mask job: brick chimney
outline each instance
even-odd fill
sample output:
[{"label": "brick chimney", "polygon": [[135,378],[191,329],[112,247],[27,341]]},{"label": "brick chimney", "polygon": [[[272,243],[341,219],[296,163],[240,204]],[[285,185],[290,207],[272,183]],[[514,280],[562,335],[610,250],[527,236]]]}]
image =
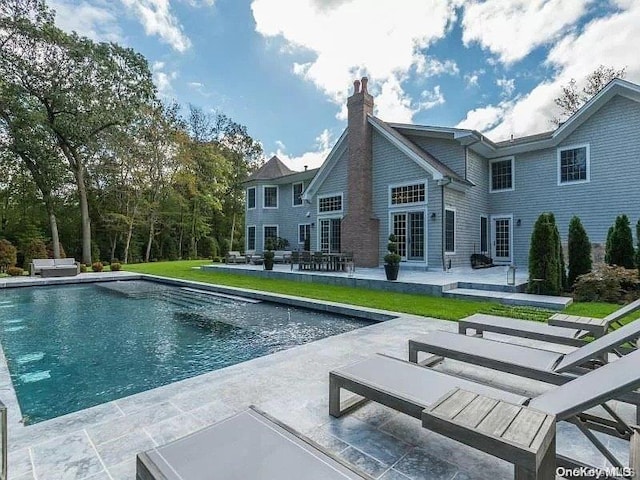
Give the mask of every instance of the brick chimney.
[{"label": "brick chimney", "polygon": [[372,128],[366,116],[373,113],[374,100],[367,90],[368,77],[363,77],[361,81],[354,81],[354,92],[347,100],[348,116],[348,157],[346,214],[341,223],[341,249],[345,252],[353,252],[356,265],[362,267],[377,267],[379,263],[379,220],[374,218],[372,200],[373,193],[372,178]]}]

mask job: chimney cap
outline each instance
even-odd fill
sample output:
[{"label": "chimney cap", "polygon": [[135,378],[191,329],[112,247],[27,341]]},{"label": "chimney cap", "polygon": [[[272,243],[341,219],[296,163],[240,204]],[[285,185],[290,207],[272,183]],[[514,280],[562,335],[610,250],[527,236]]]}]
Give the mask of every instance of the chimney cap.
[{"label": "chimney cap", "polygon": [[368,77],[364,76],[363,76],[361,80],[362,89],[362,93],[368,93],[367,88],[368,81]]},{"label": "chimney cap", "polygon": [[307,171],[308,169],[308,165],[304,165],[304,170]]},{"label": "chimney cap", "polygon": [[360,80],[355,79],[353,83],[354,85],[354,94],[360,93]]}]

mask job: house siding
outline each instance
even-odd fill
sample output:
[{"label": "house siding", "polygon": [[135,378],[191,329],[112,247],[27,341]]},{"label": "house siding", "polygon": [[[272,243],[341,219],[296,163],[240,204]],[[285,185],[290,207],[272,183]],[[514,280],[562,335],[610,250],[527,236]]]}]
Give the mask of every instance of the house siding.
[{"label": "house siding", "polygon": [[435,138],[430,138],[415,136],[409,136],[410,140],[422,149],[435,157],[454,171],[462,178],[466,178],[467,174],[467,169],[465,159],[465,148],[455,140]]},{"label": "house siding", "polygon": [[515,191],[489,194],[492,213],[513,213],[514,225],[520,218],[521,227],[513,226],[515,264],[527,268],[529,244],[533,226],[540,213],[547,211],[554,212],[563,243],[567,242],[568,223],[573,215],[580,217],[592,243],[604,243],[608,229],[614,222],[616,215],[626,212],[633,226],[640,216],[640,143],[636,139],[640,130],[640,104],[618,95],[612,99],[563,141],[559,147],[581,144],[590,144],[590,182],[559,186],[557,180],[557,147],[515,155]]}]

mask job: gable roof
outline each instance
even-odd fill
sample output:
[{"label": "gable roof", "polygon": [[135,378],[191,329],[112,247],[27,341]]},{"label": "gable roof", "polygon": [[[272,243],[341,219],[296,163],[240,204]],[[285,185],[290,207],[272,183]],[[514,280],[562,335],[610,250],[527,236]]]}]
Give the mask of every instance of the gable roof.
[{"label": "gable roof", "polygon": [[287,167],[287,166],[275,155],[270,159],[255,172],[248,177],[246,181],[247,182],[258,180],[268,180],[292,174],[297,173]]},{"label": "gable roof", "polygon": [[347,146],[346,137],[347,139],[347,129],[345,129],[318,170],[315,176],[309,185],[305,190],[303,194],[303,200],[310,200],[328,176]]}]

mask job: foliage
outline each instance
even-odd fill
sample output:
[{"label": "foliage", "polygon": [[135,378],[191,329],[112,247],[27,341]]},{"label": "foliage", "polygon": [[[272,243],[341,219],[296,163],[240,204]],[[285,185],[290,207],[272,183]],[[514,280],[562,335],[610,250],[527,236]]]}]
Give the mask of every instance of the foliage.
[{"label": "foliage", "polygon": [[529,293],[539,293],[545,295],[558,295],[562,290],[562,281],[560,256],[561,248],[553,214],[543,213],[537,218],[532,234],[529,255],[529,276],[528,289]]},{"label": "foliage", "polygon": [[285,250],[289,247],[289,243],[288,239],[281,237],[276,237],[273,244],[275,250]]},{"label": "foliage", "polygon": [[397,239],[394,234],[390,234],[388,238],[388,242],[387,247],[388,253],[384,256],[384,260],[386,264],[391,265],[397,265],[401,262],[401,257],[398,253]]},{"label": "foliage", "polygon": [[265,242],[265,250],[270,251],[276,249],[276,243],[274,239],[272,238],[267,238]]},{"label": "foliage", "polygon": [[639,275],[640,273],[640,219],[636,224],[636,232],[637,248],[635,254],[635,262],[638,269]]},{"label": "foliage", "polygon": [[555,221],[555,217],[553,213],[549,213],[550,220],[553,224],[554,241],[558,250],[558,266],[559,272],[560,286],[562,291],[566,291],[568,288],[567,274],[563,249],[561,239],[557,225]]},{"label": "foliage", "polygon": [[32,259],[44,259],[48,258],[47,251],[45,244],[43,240],[39,238],[34,238],[29,241],[23,248],[24,260],[24,265],[23,263],[25,269],[29,268],[29,264],[32,263]]},{"label": "foliage", "polygon": [[623,214],[617,217],[610,236],[608,239],[608,248],[606,257],[608,265],[616,265],[631,269],[635,267],[635,251],[633,245],[632,233],[629,220],[627,216]]},{"label": "foliage", "polygon": [[87,265],[83,263],[81,263],[80,266],[80,272],[82,273],[86,273],[88,269],[87,270]]},{"label": "foliage", "polygon": [[22,268],[14,266],[13,266],[6,268],[6,273],[10,276],[21,276],[24,274],[24,270]]},{"label": "foliage", "polygon": [[11,244],[12,243],[5,239],[0,239],[0,272],[4,272],[7,268],[15,265],[17,261],[17,248]]},{"label": "foliage", "polygon": [[91,267],[93,272],[102,272],[104,267],[102,263],[102,262],[97,261],[99,262],[96,262],[92,263]]},{"label": "foliage", "polygon": [[112,262],[110,265],[110,270],[113,271],[120,271],[122,267],[120,263],[118,262]]},{"label": "foliage", "polygon": [[[53,242],[50,242],[46,244],[47,256],[49,258],[56,258],[55,255]],[[57,258],[66,258],[66,252],[62,244],[58,244],[59,252],[59,257]]]},{"label": "foliage", "polygon": [[592,272],[579,276],[576,281],[574,289],[574,296],[577,301],[586,302],[614,302],[619,303],[637,298],[640,294],[640,281],[637,271],[623,268],[623,267],[601,264],[596,266]]},{"label": "foliage", "polygon": [[608,230],[606,239],[605,248],[605,254],[604,259],[606,264],[611,264],[610,258],[611,246],[611,241],[613,236],[614,230],[614,226],[610,226]]},{"label": "foliage", "polygon": [[567,281],[569,287],[573,286],[578,276],[583,275],[590,272],[592,268],[591,248],[591,244],[587,233],[578,217],[574,216],[570,222],[568,232],[568,269],[569,269]]},{"label": "foliage", "polygon": [[560,117],[552,120],[555,125],[559,125],[578,110],[612,80],[616,78],[624,78],[626,74],[626,67],[618,70],[614,68],[601,65],[586,77],[584,81],[585,85],[580,91],[574,78],[572,78],[567,85],[562,86],[562,92],[560,96],[554,99],[555,104],[560,108]]}]

